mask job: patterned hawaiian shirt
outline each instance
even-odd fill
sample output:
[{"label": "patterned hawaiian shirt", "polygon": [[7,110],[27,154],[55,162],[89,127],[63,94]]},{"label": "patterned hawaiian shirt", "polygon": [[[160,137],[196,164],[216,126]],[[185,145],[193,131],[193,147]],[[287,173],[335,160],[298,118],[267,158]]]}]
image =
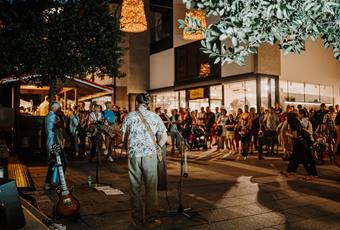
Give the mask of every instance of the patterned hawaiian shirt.
[{"label": "patterned hawaiian shirt", "polygon": [[[150,155],[156,154],[156,147],[153,141],[144,124],[139,116],[136,112],[130,112],[125,118],[122,127],[122,132],[128,136],[127,145],[128,154],[130,158],[135,157],[144,157]],[[149,124],[155,136],[167,132],[167,130],[163,122],[160,117],[156,114],[152,112],[141,106],[139,110],[143,115],[145,119]]]}]

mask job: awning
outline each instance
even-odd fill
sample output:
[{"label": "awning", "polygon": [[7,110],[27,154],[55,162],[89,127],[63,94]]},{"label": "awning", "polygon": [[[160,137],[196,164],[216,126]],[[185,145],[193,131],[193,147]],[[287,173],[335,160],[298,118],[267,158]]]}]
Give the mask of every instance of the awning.
[{"label": "awning", "polygon": [[[110,87],[98,84],[84,79],[74,78],[67,76],[65,82],[58,82],[57,86],[58,90],[58,94],[62,94],[66,91],[68,99],[73,99],[75,96],[75,89],[77,89],[79,99],[82,98],[87,97],[90,95],[100,95],[104,94],[107,95],[113,92],[113,89]],[[5,78],[0,80],[0,84],[12,84],[16,82],[22,82],[28,84],[34,85],[33,79],[40,76],[38,75],[29,75],[31,76],[26,76],[18,78]],[[23,94],[46,94],[49,89],[48,87],[38,88],[34,87],[30,88],[31,87],[26,87],[21,90]]]}]

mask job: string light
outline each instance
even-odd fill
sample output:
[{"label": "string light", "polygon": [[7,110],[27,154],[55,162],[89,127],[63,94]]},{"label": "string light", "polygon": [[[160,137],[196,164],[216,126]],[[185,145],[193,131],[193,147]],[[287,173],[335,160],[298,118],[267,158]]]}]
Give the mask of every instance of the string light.
[{"label": "string light", "polygon": [[[198,28],[194,28],[189,26],[189,18],[191,18],[200,22],[201,28],[207,28],[206,16],[204,11],[198,10],[192,10],[186,13],[185,21],[186,23],[186,28],[184,28],[183,33],[183,38],[186,40],[201,40],[205,38],[203,32],[203,31]],[[191,31],[191,29],[193,29],[196,31]]]}]

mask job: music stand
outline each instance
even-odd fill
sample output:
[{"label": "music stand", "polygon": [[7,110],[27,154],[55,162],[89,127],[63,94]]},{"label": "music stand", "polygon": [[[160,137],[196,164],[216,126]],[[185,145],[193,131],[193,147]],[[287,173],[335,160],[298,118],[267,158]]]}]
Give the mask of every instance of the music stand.
[{"label": "music stand", "polygon": [[183,216],[191,220],[194,216],[199,216],[199,213],[195,211],[192,211],[192,208],[184,208],[182,203],[183,199],[182,187],[183,185],[183,178],[187,178],[189,176],[187,172],[187,163],[186,146],[185,141],[183,137],[180,132],[177,131],[178,136],[179,134],[180,140],[180,151],[181,155],[180,170],[180,174],[178,188],[178,208],[175,210],[170,210],[169,213],[172,214],[178,214]]}]

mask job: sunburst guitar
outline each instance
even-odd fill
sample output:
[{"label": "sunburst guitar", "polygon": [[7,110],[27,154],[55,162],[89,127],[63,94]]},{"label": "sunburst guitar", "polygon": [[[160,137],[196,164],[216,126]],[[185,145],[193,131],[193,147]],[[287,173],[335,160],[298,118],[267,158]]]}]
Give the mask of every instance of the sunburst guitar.
[{"label": "sunburst guitar", "polygon": [[60,185],[56,190],[56,192],[59,198],[58,199],[55,209],[56,213],[58,217],[76,217],[79,215],[80,205],[79,201],[72,195],[73,189],[68,189],[64,173],[60,156],[61,151],[61,147],[58,145],[54,145],[53,144],[52,149],[56,157],[57,164],[60,180]]}]

